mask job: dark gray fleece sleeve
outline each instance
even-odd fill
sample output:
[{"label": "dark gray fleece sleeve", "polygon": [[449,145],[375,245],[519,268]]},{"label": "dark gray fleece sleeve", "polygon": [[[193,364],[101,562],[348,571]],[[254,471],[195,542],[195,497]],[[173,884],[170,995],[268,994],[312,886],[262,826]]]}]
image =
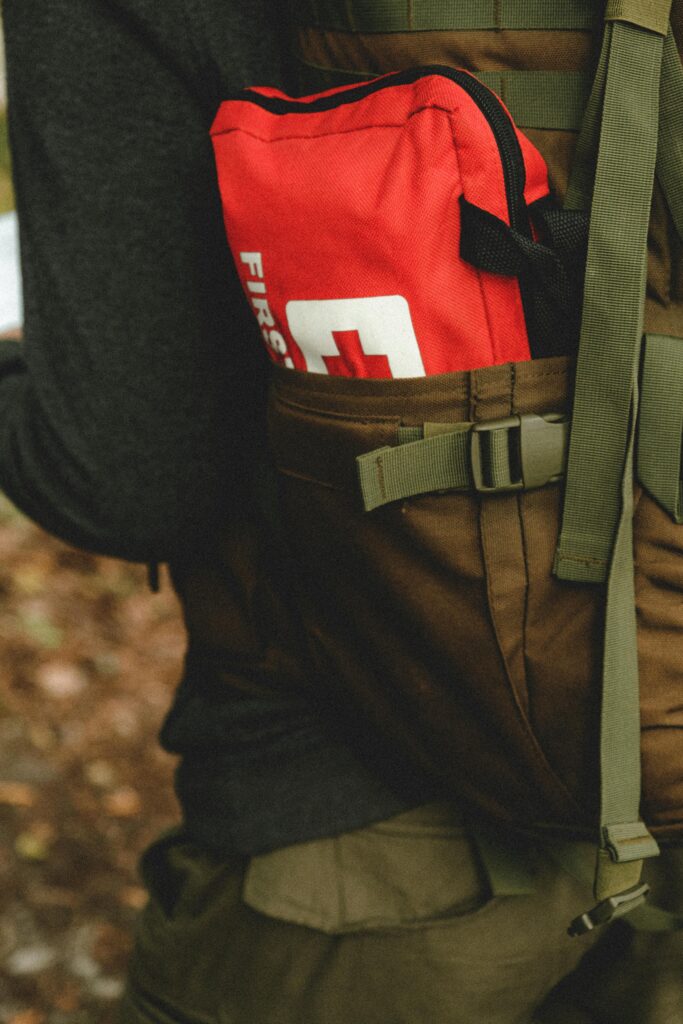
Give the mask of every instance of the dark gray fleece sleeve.
[{"label": "dark gray fleece sleeve", "polygon": [[[212,536],[212,522],[249,501],[248,474],[253,437],[258,437],[265,370],[259,334],[240,290],[225,241],[208,130],[221,98],[249,83],[279,84],[279,0],[240,3],[224,0],[3,0],[8,63],[11,133],[20,224],[26,315],[23,363],[17,344],[0,345],[0,484],[17,505],[47,529],[80,546],[136,560],[174,560],[198,539]],[[167,748],[185,752],[177,782],[186,820],[196,838],[228,851],[251,852],[358,827],[426,798],[412,777],[389,789],[323,726],[311,709],[285,697],[259,700],[187,675],[163,733]]]},{"label": "dark gray fleece sleeve", "polygon": [[21,509],[50,531],[82,547],[135,560],[166,560],[244,497],[243,466],[248,466],[253,426],[259,415],[264,372],[260,347],[225,243],[208,129],[220,99],[249,82],[278,82],[280,25],[268,2],[244,5],[217,0],[4,0],[11,140],[19,219],[25,304],[24,363],[6,342],[0,350],[0,486]]}]

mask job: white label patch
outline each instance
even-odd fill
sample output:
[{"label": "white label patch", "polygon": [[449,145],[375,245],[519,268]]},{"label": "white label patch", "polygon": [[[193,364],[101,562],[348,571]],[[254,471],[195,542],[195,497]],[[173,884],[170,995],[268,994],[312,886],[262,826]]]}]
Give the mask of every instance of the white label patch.
[{"label": "white label patch", "polygon": [[402,295],[383,296],[344,299],[288,301],[286,305],[286,315],[290,332],[303,354],[308,372],[329,373],[324,357],[340,357],[340,350],[334,335],[345,332],[357,332],[362,352],[369,356],[385,356],[393,378],[423,376],[425,372],[407,301]]}]

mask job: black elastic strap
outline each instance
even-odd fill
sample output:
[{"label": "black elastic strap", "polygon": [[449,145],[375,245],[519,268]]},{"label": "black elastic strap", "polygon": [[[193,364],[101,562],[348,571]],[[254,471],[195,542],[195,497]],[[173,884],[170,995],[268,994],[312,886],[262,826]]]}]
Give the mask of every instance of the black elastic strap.
[{"label": "black elastic strap", "polygon": [[579,336],[583,273],[588,231],[588,215],[581,211],[567,211],[555,208],[551,200],[541,200],[528,208],[540,240],[530,239],[498,218],[461,197],[461,227],[460,254],[463,259],[480,269],[505,276],[516,276],[523,282],[528,335],[533,358],[570,354],[576,350]]}]

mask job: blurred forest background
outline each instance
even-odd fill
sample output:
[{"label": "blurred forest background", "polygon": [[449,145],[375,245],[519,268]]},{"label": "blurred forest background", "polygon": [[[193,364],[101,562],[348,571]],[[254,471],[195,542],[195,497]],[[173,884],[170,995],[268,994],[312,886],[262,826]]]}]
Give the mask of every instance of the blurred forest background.
[{"label": "blurred forest background", "polygon": [[[177,605],[168,581],[157,596],[149,591],[145,568],[84,554],[50,537],[27,520],[0,493],[0,1024],[111,1024],[122,989],[135,919],[146,898],[137,873],[138,856],[155,835],[179,819],[172,788],[173,759],[160,750],[156,737],[180,672],[185,637]],[[2,60],[0,51],[0,218],[12,210]]]}]

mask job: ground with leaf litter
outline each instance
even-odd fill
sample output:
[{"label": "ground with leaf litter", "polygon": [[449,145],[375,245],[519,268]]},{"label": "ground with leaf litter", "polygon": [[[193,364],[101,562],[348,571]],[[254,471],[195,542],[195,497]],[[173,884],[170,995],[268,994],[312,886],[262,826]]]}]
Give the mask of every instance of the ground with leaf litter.
[{"label": "ground with leaf litter", "polygon": [[136,870],[140,852],[157,833],[177,820],[178,812],[172,790],[173,759],[158,748],[157,734],[179,676],[185,639],[176,601],[168,583],[157,596],[149,592],[145,568],[85,554],[45,535],[0,497],[0,1021],[4,1024],[111,1024],[122,988],[135,917],[146,898]]}]

